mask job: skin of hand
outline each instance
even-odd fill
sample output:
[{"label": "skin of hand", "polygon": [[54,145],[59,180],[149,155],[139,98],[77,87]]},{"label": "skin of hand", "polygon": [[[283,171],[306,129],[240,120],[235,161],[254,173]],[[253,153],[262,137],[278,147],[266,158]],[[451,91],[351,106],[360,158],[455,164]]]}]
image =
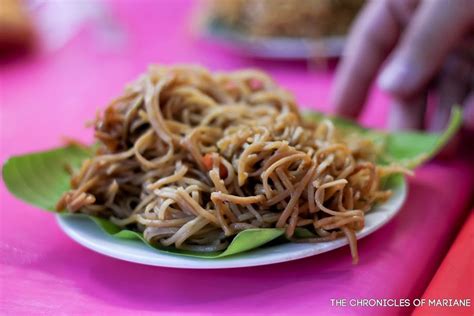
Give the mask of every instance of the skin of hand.
[{"label": "skin of hand", "polygon": [[[357,117],[363,108],[371,84],[376,80],[379,87],[390,95],[392,101],[388,123],[390,129],[417,129],[426,128],[434,131],[442,129],[448,120],[452,105],[457,104],[464,106],[464,126],[470,130],[474,130],[474,0],[370,0],[353,25],[342,61],[338,68],[335,83],[332,90],[331,101],[334,110],[337,114],[353,118]],[[428,96],[434,97],[435,104],[430,121],[425,123],[425,114]]]}]

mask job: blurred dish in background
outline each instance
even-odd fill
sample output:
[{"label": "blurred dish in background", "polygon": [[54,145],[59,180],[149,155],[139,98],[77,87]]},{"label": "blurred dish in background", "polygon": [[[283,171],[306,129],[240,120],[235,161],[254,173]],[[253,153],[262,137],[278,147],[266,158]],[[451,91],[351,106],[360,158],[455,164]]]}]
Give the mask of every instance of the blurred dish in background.
[{"label": "blurred dish in background", "polygon": [[303,59],[340,57],[342,53],[346,35],[353,20],[366,0],[302,0],[298,1],[278,0],[212,0],[204,2],[205,6],[201,10],[198,16],[198,30],[201,36],[212,40],[246,55],[257,57],[280,59]]},{"label": "blurred dish in background", "polygon": [[0,11],[0,55],[4,55],[27,50],[32,47],[34,39],[34,30],[29,16],[26,9],[19,0],[1,0]]},{"label": "blurred dish in background", "polygon": [[228,26],[241,31],[249,35],[261,37],[286,37],[309,38],[318,38],[330,36],[342,36],[346,34],[354,18],[364,3],[364,0],[302,0],[298,1],[278,0],[212,0],[210,4],[211,13],[216,20]]}]

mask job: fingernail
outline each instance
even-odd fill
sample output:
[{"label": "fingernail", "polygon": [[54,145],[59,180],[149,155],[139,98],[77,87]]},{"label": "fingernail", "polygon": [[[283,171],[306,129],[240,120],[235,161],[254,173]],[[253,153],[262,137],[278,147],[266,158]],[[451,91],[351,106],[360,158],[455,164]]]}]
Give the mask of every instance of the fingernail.
[{"label": "fingernail", "polygon": [[402,93],[406,91],[413,84],[414,80],[414,68],[407,63],[398,61],[394,61],[389,63],[384,69],[379,76],[377,80],[377,84],[382,90],[393,93]]}]

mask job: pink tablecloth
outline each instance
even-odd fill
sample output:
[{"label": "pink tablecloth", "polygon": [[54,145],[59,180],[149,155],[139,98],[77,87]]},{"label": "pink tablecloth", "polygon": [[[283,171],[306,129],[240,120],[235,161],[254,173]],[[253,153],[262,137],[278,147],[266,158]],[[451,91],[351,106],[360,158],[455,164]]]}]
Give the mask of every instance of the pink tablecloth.
[{"label": "pink tablecloth", "polygon": [[[376,233],[360,242],[361,262],[352,267],[348,249],[342,249],[303,260],[263,267],[229,270],[194,271],[142,266],[105,257],[75,244],[60,231],[52,215],[20,202],[8,194],[2,181],[1,188],[0,237],[0,314],[122,314],[134,312],[191,313],[328,313],[361,314],[369,312],[388,314],[409,313],[412,308],[391,308],[373,309],[332,307],[330,298],[414,298],[420,296],[436,270],[465,215],[474,180],[474,170],[468,163],[458,160],[447,163],[432,163],[417,171],[417,176],[410,180],[410,193],[404,208],[393,221]],[[51,54],[42,54],[0,65],[1,137],[1,161],[12,155],[58,146],[61,136],[74,136],[86,141],[91,141],[91,133],[83,129],[83,123],[94,116],[96,110],[121,91],[123,84],[144,70],[149,63],[191,62],[222,70],[251,66],[266,69],[283,85],[294,92],[301,104],[325,110],[334,70],[309,71],[305,63],[282,63],[241,58],[227,53],[209,44],[195,42],[187,24],[190,3],[182,1],[140,2],[122,2],[113,7],[125,34],[125,45],[114,50],[98,50],[96,41],[87,28],[63,49]],[[363,117],[366,124],[383,127],[387,100],[376,91],[370,99],[370,107]]]}]

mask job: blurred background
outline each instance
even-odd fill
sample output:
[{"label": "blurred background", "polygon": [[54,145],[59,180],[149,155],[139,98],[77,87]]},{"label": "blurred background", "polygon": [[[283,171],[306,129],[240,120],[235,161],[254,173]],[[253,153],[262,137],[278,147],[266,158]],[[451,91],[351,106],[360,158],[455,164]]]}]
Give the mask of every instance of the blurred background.
[{"label": "blurred background", "polygon": [[[343,52],[348,29],[366,0],[238,0],[195,1],[187,0],[55,0],[0,0],[0,161],[4,162],[9,156],[53,148],[63,144],[66,137],[92,143],[92,130],[83,126],[122,91],[124,86],[146,70],[149,64],[193,63],[215,70],[227,71],[251,67],[265,70],[281,85],[293,93],[301,106],[329,113],[328,99],[338,61]],[[278,311],[279,304],[264,304],[266,295],[285,298],[294,314],[328,307],[329,301],[319,289],[321,285],[333,288],[346,287],[348,296],[358,293],[385,293],[384,297],[418,297],[422,294],[457,232],[472,202],[472,160],[464,162],[458,157],[455,161],[433,163],[421,168],[410,182],[410,197],[401,214],[384,231],[361,242],[361,249],[367,261],[358,267],[358,273],[349,270],[345,262],[333,263],[333,252],[325,256],[272,266],[250,273],[242,270],[201,272],[141,267],[95,255],[63,238],[53,219],[14,199],[0,182],[0,209],[16,212],[0,212],[1,252],[0,273],[16,301],[3,304],[9,308],[31,311],[99,311],[123,312],[120,308],[156,312],[159,308],[169,311],[209,309],[222,314],[221,306],[215,303],[221,300],[250,313],[268,308]],[[463,289],[459,280],[469,280],[459,261],[472,268],[466,254],[467,245],[472,245],[472,233],[467,233],[441,271],[449,272],[437,277],[428,294],[433,297],[456,297],[443,289],[455,292]],[[374,87],[360,119],[366,126],[384,128],[390,99]],[[154,287],[164,280],[173,285],[143,292],[146,286]],[[198,290],[183,292],[180,283],[192,284]],[[221,284],[226,284],[233,296],[221,291]],[[300,291],[301,287],[311,285],[316,291]],[[115,268],[123,272],[124,278],[116,279]],[[213,282],[199,282],[203,277]],[[235,302],[248,302],[241,307]],[[472,294],[472,286],[464,289]]]},{"label": "blurred background", "polygon": [[[0,13],[0,94],[2,146],[7,146],[11,154],[51,147],[60,144],[60,136],[71,136],[90,142],[92,133],[84,128],[84,122],[93,118],[97,110],[104,107],[112,99],[120,94],[125,84],[144,72],[150,63],[166,64],[181,63],[199,64],[214,70],[229,70],[248,67],[256,67],[268,72],[283,86],[294,93],[301,106],[328,112],[327,100],[338,58],[342,53],[347,30],[363,4],[364,0],[307,0],[295,1],[273,0],[226,0],[222,1],[152,0],[129,1],[79,0],[46,1],[42,0],[1,0]],[[361,119],[370,126],[383,126],[384,121],[376,117],[385,117],[386,106],[369,106]],[[368,104],[385,103],[386,99],[379,91],[373,91]],[[30,141],[26,142],[17,141],[25,138]]]}]

